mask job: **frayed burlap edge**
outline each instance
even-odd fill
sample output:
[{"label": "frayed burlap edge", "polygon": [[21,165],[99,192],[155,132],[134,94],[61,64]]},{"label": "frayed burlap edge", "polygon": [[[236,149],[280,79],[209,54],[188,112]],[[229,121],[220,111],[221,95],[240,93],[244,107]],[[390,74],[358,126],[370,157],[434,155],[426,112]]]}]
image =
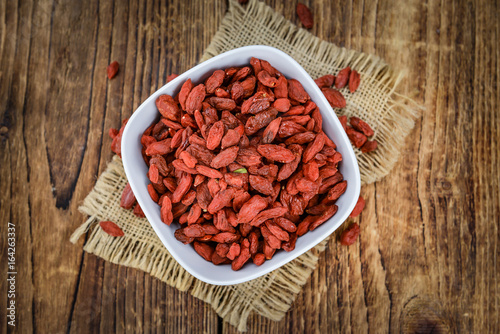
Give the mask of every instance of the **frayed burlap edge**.
[{"label": "frayed burlap edge", "polygon": [[[316,266],[319,254],[325,249],[327,239],[314,248],[286,265],[260,278],[235,286],[215,286],[204,283],[191,276],[173,259],[157,237],[147,221],[133,216],[131,212],[119,208],[119,195],[127,182],[120,158],[115,156],[99,179],[79,210],[90,218],[74,232],[70,240],[74,243],[94,225],[103,220],[112,220],[124,230],[126,236],[119,238],[110,237],[99,228],[93,228],[83,249],[111,262],[140,269],[182,291],[189,291],[194,296],[211,304],[220,316],[241,331],[246,330],[248,316],[254,311],[273,320],[281,320]],[[313,78],[329,73],[335,73],[347,65],[361,72],[362,84],[354,96],[343,90],[349,105],[341,111],[348,116],[355,115],[367,120],[374,127],[376,139],[380,144],[376,154],[362,154],[356,149],[363,184],[374,182],[389,173],[398,159],[404,139],[414,126],[414,120],[418,114],[416,105],[409,107],[411,100],[393,92],[403,76],[396,73],[378,57],[344,49],[318,39],[303,29],[299,29],[263,3],[253,0],[244,8],[235,1],[230,0],[229,10],[212,42],[203,55],[202,61],[228,50],[250,44],[262,44],[274,46],[289,54],[300,63]],[[379,110],[370,110],[362,101],[375,97],[367,94],[375,91],[378,99],[383,101],[384,107]],[[247,33],[248,25],[260,32]]]}]

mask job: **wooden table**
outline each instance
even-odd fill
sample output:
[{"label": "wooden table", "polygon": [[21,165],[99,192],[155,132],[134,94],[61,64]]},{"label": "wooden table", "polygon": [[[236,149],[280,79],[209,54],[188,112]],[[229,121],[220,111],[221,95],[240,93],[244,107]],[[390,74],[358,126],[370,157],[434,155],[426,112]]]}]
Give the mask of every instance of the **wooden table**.
[{"label": "wooden table", "polygon": [[[361,240],[351,247],[343,247],[332,238],[315,271],[282,322],[273,322],[257,315],[249,318],[249,333],[326,332],[500,332],[500,235],[499,228],[500,206],[500,91],[500,5],[494,1],[317,1],[305,1],[315,14],[313,34],[342,46],[376,54],[407,74],[399,90],[427,108],[408,137],[397,166],[384,180],[361,189],[368,204],[361,217]],[[197,63],[218,27],[229,5],[224,1],[114,1],[27,1],[0,1],[0,241],[1,333],[7,332],[7,288],[8,222],[15,224],[16,306],[16,331],[21,333],[104,332],[165,332],[169,333],[236,332],[233,327],[223,322],[211,308],[195,298],[174,289],[140,271],[114,265],[82,251],[83,237],[76,246],[67,241],[74,230],[86,219],[76,210],[112,157],[107,129],[117,126],[173,73],[181,73]],[[296,24],[295,3],[267,0],[268,4]],[[106,77],[106,66],[115,59],[122,65],[118,76],[109,82]]]}]

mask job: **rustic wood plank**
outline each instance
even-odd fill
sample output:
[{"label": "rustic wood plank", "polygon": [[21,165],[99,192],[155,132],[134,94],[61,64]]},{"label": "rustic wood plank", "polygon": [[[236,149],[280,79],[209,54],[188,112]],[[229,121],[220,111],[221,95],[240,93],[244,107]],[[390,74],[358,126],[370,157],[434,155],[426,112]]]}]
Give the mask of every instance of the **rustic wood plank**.
[{"label": "rustic wood plank", "polygon": [[[94,76],[95,86],[99,86],[92,109],[97,111],[95,116],[102,124],[96,124],[97,135],[103,143],[100,151],[99,174],[104,169],[111,156],[109,148],[110,142],[106,132],[109,127],[119,127],[122,119],[126,118],[153,92],[166,82],[166,77],[173,72],[181,73],[196,63],[207,44],[192,58],[183,57],[182,68],[175,69],[173,65],[168,63],[177,60],[163,50],[159,45],[168,45],[173,50],[180,51],[174,46],[184,40],[182,33],[183,20],[187,14],[183,16],[168,14],[177,10],[190,11],[189,7],[178,3],[168,4],[153,1],[141,3],[132,2],[123,6],[113,5],[105,2],[99,4],[99,25],[97,40],[97,57],[99,64],[95,66],[102,72]],[[181,309],[187,323],[201,330],[216,330],[218,319],[214,311],[186,293],[180,293],[133,269],[124,270],[114,265],[106,264],[103,281],[96,281],[90,278],[81,282],[82,290],[78,291],[75,311],[80,311],[80,304],[84,308],[88,289],[102,289],[102,301],[96,297],[95,303],[102,303],[99,309],[100,330],[104,332],[115,331],[149,331],[153,332],[164,331],[168,324],[175,324],[178,320],[179,314],[166,315],[174,308]],[[118,60],[121,65],[119,75],[113,80],[105,80],[105,68],[112,60]],[[73,319],[71,330],[79,332],[78,322],[85,322],[85,319]],[[214,26],[211,30],[205,31],[207,41],[215,32],[218,26]],[[176,302],[171,305],[172,295],[174,291],[178,294]],[[80,277],[86,277],[87,272],[83,269]],[[174,17],[176,21],[166,20],[169,16]],[[221,15],[214,17],[220,21]],[[192,31],[193,36],[200,33]],[[222,14],[226,8],[221,8]],[[192,45],[186,44],[186,48]],[[202,15],[203,11],[197,14]]]},{"label": "rustic wood plank", "polygon": [[[440,2],[352,1],[300,1],[312,7],[316,23],[311,32],[322,39],[380,56],[397,69],[406,69],[407,76],[399,89],[427,107],[408,138],[397,167],[382,182],[362,188],[368,205],[359,219],[362,234],[355,246],[343,247],[332,237],[313,274],[282,322],[274,322],[256,314],[249,318],[249,333],[320,332],[405,332],[426,331],[499,332],[499,223],[500,211],[499,144],[500,68],[499,64],[500,6],[495,2]],[[111,264],[81,251],[84,237],[76,247],[68,242],[71,232],[85,220],[76,210],[112,156],[107,129],[118,126],[153,92],[164,84],[170,73],[181,73],[196,64],[218,28],[227,8],[227,1],[164,1],[158,0],[118,2],[92,0],[84,4],[46,0],[42,1],[0,2],[0,79],[0,255],[6,259],[7,247],[5,241],[7,222],[16,223],[17,309],[17,332],[235,332],[235,328],[221,321],[209,306],[183,292],[178,291],[140,271]],[[300,27],[293,2],[265,0],[273,8]],[[105,68],[113,59],[120,62],[120,72],[114,80],[106,80]],[[0,267],[0,296],[7,295],[7,269]],[[5,297],[0,308],[1,332],[7,332]]]},{"label": "rustic wood plank", "polygon": [[474,44],[473,109],[471,113],[472,122],[472,144],[470,148],[472,152],[472,181],[469,185],[473,191],[474,206],[473,217],[464,228],[468,233],[475,232],[474,238],[470,241],[475,252],[475,265],[473,270],[464,268],[465,280],[472,283],[474,289],[471,311],[463,315],[471,321],[471,328],[492,332],[499,331],[500,327],[500,286],[499,282],[500,200],[500,177],[498,172],[500,163],[500,131],[498,125],[500,121],[500,116],[498,111],[500,107],[500,47],[497,42],[500,37],[500,26],[497,19],[500,12],[500,7],[499,3],[478,3],[474,17],[476,30]]},{"label": "rustic wood plank", "polygon": [[[15,301],[15,321],[19,330],[29,332],[33,331],[33,316],[31,310],[34,294],[34,289],[32,284],[33,270],[31,254],[32,244],[32,238],[30,225],[21,223],[29,221],[30,211],[30,205],[29,198],[25,195],[28,191],[28,167],[26,161],[26,149],[24,145],[22,108],[26,94],[28,67],[27,61],[30,50],[29,38],[31,27],[30,21],[24,25],[18,24],[32,15],[32,4],[2,3],[0,7],[0,78],[0,190],[0,232],[1,236],[0,247],[0,256],[2,260],[2,265],[0,269],[0,294],[2,298],[0,316],[2,320],[0,324],[0,332],[5,333],[9,331],[8,321],[14,320],[6,316],[12,312],[7,310],[11,301]],[[9,254],[15,258],[14,270],[7,267]],[[11,287],[7,280],[14,277],[16,286]],[[8,238],[14,237],[10,233],[14,233],[15,245]],[[11,231],[9,223],[14,224],[15,231]],[[15,299],[11,294],[15,288]],[[8,274],[8,272],[18,272],[14,275]],[[22,323],[18,319],[25,319]]]}]

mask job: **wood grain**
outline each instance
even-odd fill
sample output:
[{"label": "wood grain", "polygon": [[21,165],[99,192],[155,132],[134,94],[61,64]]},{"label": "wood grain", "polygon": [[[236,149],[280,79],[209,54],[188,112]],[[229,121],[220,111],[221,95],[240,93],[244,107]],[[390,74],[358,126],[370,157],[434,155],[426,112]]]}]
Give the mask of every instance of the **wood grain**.
[{"label": "wood grain", "polygon": [[[86,2],[40,0],[0,2],[0,257],[1,332],[106,332],[237,332],[208,306],[184,292],[180,292],[137,270],[117,266],[82,251],[83,239],[76,246],[69,243],[69,235],[86,219],[76,210],[112,156],[107,129],[117,126],[173,73],[181,73],[196,64],[218,28],[228,6],[226,1],[108,1],[90,0]],[[398,164],[384,180],[361,189],[368,203],[360,218],[361,234],[358,244],[344,248],[332,237],[313,274],[282,322],[274,322],[254,314],[249,320],[249,333],[320,332],[500,332],[499,250],[500,200],[500,130],[499,3],[491,1],[378,1],[303,1],[314,13],[315,24],[311,32],[321,38],[345,47],[376,54],[407,74],[399,90],[426,108],[406,142]],[[6,326],[7,290],[7,222],[16,224],[16,329]],[[265,0],[267,4],[299,26],[295,11],[296,2]],[[114,80],[106,79],[105,68],[114,59],[120,63],[120,72]]]}]

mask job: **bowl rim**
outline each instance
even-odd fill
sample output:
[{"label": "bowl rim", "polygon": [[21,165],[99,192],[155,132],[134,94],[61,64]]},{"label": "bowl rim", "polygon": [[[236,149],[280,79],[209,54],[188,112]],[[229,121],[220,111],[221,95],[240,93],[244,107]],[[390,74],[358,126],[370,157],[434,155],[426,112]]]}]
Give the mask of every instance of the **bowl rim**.
[{"label": "bowl rim", "polygon": [[[352,167],[354,174],[354,185],[351,179],[347,186],[355,188],[353,199],[349,203],[350,208],[340,218],[336,215],[329,219],[326,224],[332,219],[338,220],[335,224],[331,223],[330,228],[324,233],[315,237],[302,249],[296,249],[288,254],[284,259],[274,259],[275,263],[264,269],[253,271],[243,278],[226,279],[218,281],[205,276],[190,265],[173,247],[164,235],[159,230],[151,220],[152,216],[143,201],[148,200],[152,201],[146,189],[141,189],[134,177],[134,172],[128,162],[128,144],[133,139],[128,136],[135,121],[146,107],[160,95],[165,94],[170,87],[176,86],[188,79],[190,75],[217,62],[222,58],[240,54],[251,54],[256,51],[273,53],[285,58],[295,67],[293,71],[299,71],[306,79],[306,83],[300,81],[306,90],[317,90],[319,98],[328,110],[321,109],[322,116],[327,112],[335,116],[332,121],[337,124],[337,129],[341,125],[336,114],[310,76],[299,63],[286,53],[273,47],[262,45],[251,45],[234,49],[215,56],[193,67],[158,89],[147,98],[132,114],[127,123],[122,136],[122,159],[125,173],[138,202],[144,212],[149,223],[169,253],[185,270],[198,279],[206,283],[223,286],[242,283],[255,279],[283,266],[311,249],[328,237],[345,221],[355,205],[360,192],[360,174],[357,160],[347,135],[342,131],[338,134],[346,143],[349,159],[352,163]],[[145,198],[144,190],[148,199],[143,199]],[[343,158],[347,157],[343,152]]]}]

